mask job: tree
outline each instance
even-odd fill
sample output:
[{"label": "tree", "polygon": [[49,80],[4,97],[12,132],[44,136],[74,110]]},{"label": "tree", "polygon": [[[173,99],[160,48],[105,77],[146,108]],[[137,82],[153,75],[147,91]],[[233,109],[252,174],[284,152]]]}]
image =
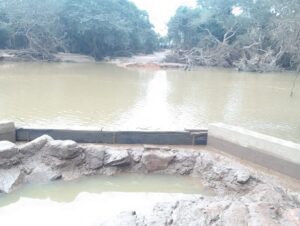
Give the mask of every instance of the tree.
[{"label": "tree", "polygon": [[19,49],[30,49],[44,54],[48,54],[53,51],[57,50],[61,44],[59,38],[58,32],[59,28],[57,13],[61,5],[59,0],[45,0],[41,5],[41,2],[37,0],[12,0],[8,1],[2,0],[0,6],[2,12],[5,12],[5,24],[10,30],[9,42],[7,46],[8,48]]},{"label": "tree", "polygon": [[148,18],[146,12],[138,10],[134,4],[123,0],[88,0],[84,1],[68,0],[64,6],[60,16],[61,18],[61,23],[64,25],[70,50],[73,52],[83,53],[92,55],[97,58],[101,58],[106,56],[129,55],[133,53],[143,52],[148,53],[156,49],[158,41],[157,36],[153,30]]},{"label": "tree", "polygon": [[194,9],[182,8],[178,9],[175,16],[170,20],[169,27],[169,37],[172,41],[176,49],[183,49],[186,53],[178,56],[184,62],[200,65],[213,66],[236,67],[242,70],[255,71],[270,71],[286,69],[291,70],[295,69],[299,63],[299,47],[300,43],[299,36],[299,3],[295,0],[283,2],[279,0],[263,0],[259,1],[255,0],[251,1],[245,0],[198,0],[198,7]]},{"label": "tree", "polygon": [[83,1],[75,0],[0,0],[0,34],[1,48],[9,48],[29,51],[42,58],[50,58],[55,52],[65,52],[89,54],[97,58],[101,58],[107,56],[116,56],[142,52],[149,53],[158,48],[158,38],[149,21],[147,13],[138,9],[134,4],[126,0],[87,0]]}]

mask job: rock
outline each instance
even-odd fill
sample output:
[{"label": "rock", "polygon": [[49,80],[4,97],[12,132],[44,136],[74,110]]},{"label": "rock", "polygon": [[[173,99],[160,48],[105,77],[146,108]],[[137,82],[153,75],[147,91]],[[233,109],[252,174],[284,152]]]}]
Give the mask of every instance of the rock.
[{"label": "rock", "polygon": [[145,148],[136,148],[134,149],[130,149],[128,150],[132,160],[136,163],[140,162],[141,160],[144,149]]},{"label": "rock", "polygon": [[0,159],[4,158],[7,159],[11,158],[18,154],[18,148],[14,143],[7,141],[0,141]]},{"label": "rock", "polygon": [[59,172],[55,170],[54,170],[50,167],[43,165],[45,164],[41,164],[37,166],[36,166],[29,175],[26,176],[26,182],[29,183],[47,183],[47,182],[56,180],[60,179],[62,174]]},{"label": "rock", "polygon": [[248,213],[250,217],[248,219],[248,225],[252,225],[257,226],[255,225],[264,226],[266,225],[271,226],[278,226],[279,224],[277,220],[278,216],[279,217],[277,209],[275,208],[269,209],[270,205],[269,203],[259,202],[253,202],[248,204]]},{"label": "rock", "polygon": [[60,173],[55,173],[50,177],[50,181],[55,181],[63,179],[62,178],[62,174]]},{"label": "rock", "polygon": [[86,159],[85,158],[86,168],[89,169],[95,170],[100,168],[104,165],[105,149],[102,147],[92,146],[90,146],[85,149]]},{"label": "rock", "polygon": [[9,170],[0,170],[0,193],[8,193],[12,191],[17,186],[22,183],[22,180],[24,176],[20,170],[18,169],[11,169]]},{"label": "rock", "polygon": [[251,175],[247,168],[243,167],[235,162],[234,163],[227,158],[222,156],[211,153],[201,153],[201,155],[197,158],[193,172],[193,176],[199,176],[209,183],[209,186],[212,187],[217,188],[219,192],[226,191],[239,192],[239,193],[243,192],[246,193],[254,189],[257,184],[257,180],[253,180]]},{"label": "rock", "polygon": [[300,224],[300,210],[299,208],[297,209],[289,209],[285,211],[283,215],[283,219],[281,221],[281,225],[294,226],[299,226]]},{"label": "rock", "polygon": [[49,155],[46,155],[42,156],[42,162],[46,165],[52,167],[53,169],[66,171],[75,169],[81,165],[85,162],[85,153],[83,152],[81,153],[75,157],[70,159],[64,159]]},{"label": "rock", "polygon": [[204,171],[210,171],[213,167],[216,162],[212,155],[206,153],[202,153],[201,155],[196,158],[196,162],[194,167],[195,175],[199,175],[198,174],[202,175]]},{"label": "rock", "polygon": [[231,226],[248,226],[248,211],[246,205],[241,202],[235,201],[230,205],[228,209],[225,210],[222,217],[221,216],[222,225]]},{"label": "rock", "polygon": [[8,141],[0,141],[0,168],[10,168],[14,166],[15,165],[20,163],[20,160],[18,156],[19,152],[18,147],[14,144]]},{"label": "rock", "polygon": [[[79,145],[72,141],[55,141],[47,136],[43,136],[21,147],[21,154],[15,145],[9,142],[0,142],[0,192],[10,192],[22,183],[46,183],[53,180],[72,180],[80,178],[86,175],[113,175],[124,172],[141,173],[149,173],[157,171],[161,174],[191,174],[201,180],[204,186],[212,188],[213,192],[209,192],[207,197],[199,194],[181,195],[175,194],[171,197],[167,194],[151,201],[151,210],[138,212],[125,212],[118,215],[101,225],[134,225],[138,226],[147,225],[157,226],[164,225],[171,226],[192,225],[233,226],[286,225],[297,226],[300,219],[300,196],[298,192],[292,191],[280,184],[276,178],[268,177],[242,165],[234,160],[213,152],[181,150],[159,150],[155,147],[147,147],[147,151],[136,145],[129,149],[109,148],[97,145]],[[22,163],[17,166],[13,165],[19,162]]]},{"label": "rock", "polygon": [[80,155],[81,154],[83,150],[82,149],[76,142],[68,140],[67,141],[53,140],[52,140],[44,146],[43,150],[45,150],[49,155],[57,158],[61,160],[68,160],[73,159]]},{"label": "rock", "polygon": [[166,225],[172,225],[173,222],[172,215],[174,211],[174,210],[178,204],[175,200],[174,202],[169,202],[159,203],[155,205],[151,214],[146,219],[146,223],[145,225],[157,226]]},{"label": "rock", "polygon": [[290,199],[299,206],[300,206],[300,193],[293,192],[289,192],[289,194],[288,194]]},{"label": "rock", "polygon": [[120,168],[112,166],[110,167],[111,166],[107,167],[101,168],[100,173],[101,171],[101,175],[109,176],[113,176],[123,171],[120,170]]},{"label": "rock", "polygon": [[45,145],[53,140],[50,136],[46,135],[44,135],[20,147],[20,151],[22,154],[31,156],[42,150],[42,149]]},{"label": "rock", "polygon": [[131,160],[130,155],[129,155],[127,150],[107,150],[106,153],[104,163],[105,166],[125,166],[130,164],[131,162]]},{"label": "rock", "polygon": [[148,151],[143,154],[142,159],[141,161],[148,171],[151,172],[161,170],[163,170],[167,168],[172,160],[174,159],[175,155],[172,153],[160,151]]},{"label": "rock", "polygon": [[250,173],[244,170],[240,169],[238,169],[235,175],[236,180],[239,184],[243,184],[242,185],[247,183],[250,179],[251,177]]},{"label": "rock", "polygon": [[200,212],[201,208],[200,211],[197,207],[195,210],[196,204],[191,201],[181,200],[174,210],[173,209],[171,213],[172,215],[172,225],[177,225],[175,226],[184,225],[205,225],[204,222],[204,214]]},{"label": "rock", "polygon": [[266,203],[281,203],[283,202],[285,198],[285,194],[277,191],[276,190],[273,186],[261,183],[254,187],[249,193],[249,194],[253,200]]},{"label": "rock", "polygon": [[193,170],[195,165],[196,159],[198,155],[196,153],[187,151],[175,151],[176,155],[172,162],[171,163],[168,168],[168,173],[170,174],[189,175]]},{"label": "rock", "polygon": [[222,214],[224,213],[226,209],[230,206],[231,202],[226,200],[202,199],[196,199],[192,200],[180,200],[177,207],[174,210],[172,214],[172,225],[176,226],[187,225],[216,225],[214,226],[221,225],[225,225],[220,222]]},{"label": "rock", "polygon": [[24,174],[29,175],[32,173],[33,169],[34,168],[24,167],[20,170],[24,173]]}]

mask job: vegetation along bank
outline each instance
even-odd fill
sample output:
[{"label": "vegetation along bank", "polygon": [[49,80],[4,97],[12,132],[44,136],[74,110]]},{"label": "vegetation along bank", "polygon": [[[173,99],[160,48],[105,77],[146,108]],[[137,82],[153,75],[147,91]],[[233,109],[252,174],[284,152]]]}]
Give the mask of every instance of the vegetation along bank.
[{"label": "vegetation along bank", "polygon": [[148,54],[163,48],[167,48],[172,50],[165,61],[172,63],[182,63],[189,67],[196,66],[205,66],[234,68],[243,71],[263,72],[288,70],[295,71],[299,68],[300,32],[299,22],[300,3],[296,0],[287,1],[273,0],[254,1],[238,0],[198,0],[195,8],[179,7],[176,13],[170,20],[168,24],[168,33],[167,37],[161,37],[154,30],[147,13],[139,9],[131,2],[127,0],[88,0],[84,1],[72,0],[46,0],[42,2],[37,0],[10,1],[0,0],[0,50],[0,60],[6,60],[7,51],[22,60],[60,61],[54,54],[61,52],[89,55],[99,60],[108,57],[132,56],[139,54]]}]

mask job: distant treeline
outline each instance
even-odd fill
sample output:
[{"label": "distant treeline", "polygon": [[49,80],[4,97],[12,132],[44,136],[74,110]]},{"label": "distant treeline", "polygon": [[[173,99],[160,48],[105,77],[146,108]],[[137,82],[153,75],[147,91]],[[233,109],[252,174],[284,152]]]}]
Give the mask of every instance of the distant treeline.
[{"label": "distant treeline", "polygon": [[181,7],[177,10],[176,14],[170,21],[168,26],[169,30],[169,38],[173,47],[176,51],[170,60],[175,60],[192,65],[217,66],[224,67],[235,67],[244,71],[266,71],[289,70],[296,70],[300,63],[300,0],[289,0],[285,1],[279,0],[198,0],[198,4],[196,8]]},{"label": "distant treeline", "polygon": [[108,56],[120,56],[138,53],[150,53],[157,49],[158,45],[158,36],[154,31],[146,12],[140,10],[132,3],[126,0],[24,0],[0,0],[0,49],[14,49],[27,50],[38,53],[46,58],[52,54],[58,52],[64,52],[79,53],[91,55],[99,59]]},{"label": "distant treeline", "polygon": [[140,10],[128,0],[0,0],[0,49],[15,49],[29,52],[36,58],[50,59],[54,52],[67,52],[91,55],[98,59],[108,56],[128,56],[138,53],[150,53],[156,50],[161,46],[174,48],[174,54],[169,57],[169,61],[185,63],[190,66],[196,65],[226,67],[234,67],[244,71],[268,71],[295,70],[299,69],[300,61],[300,0],[199,0],[196,8],[180,7],[170,21],[168,25],[168,37],[160,38],[154,31],[146,12]]}]

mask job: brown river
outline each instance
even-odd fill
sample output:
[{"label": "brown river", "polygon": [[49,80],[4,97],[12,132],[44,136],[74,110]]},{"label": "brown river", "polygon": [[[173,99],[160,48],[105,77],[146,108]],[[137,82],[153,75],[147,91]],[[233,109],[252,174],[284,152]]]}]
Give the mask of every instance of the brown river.
[{"label": "brown river", "polygon": [[209,123],[222,122],[240,126],[300,143],[300,78],[296,85],[294,98],[290,98],[290,92],[295,75],[291,73],[269,73],[265,74],[251,73],[242,73],[231,70],[200,68],[194,71],[168,70],[142,70],[121,68],[111,64],[97,63],[78,64],[56,63],[8,63],[0,65],[0,120],[14,120],[18,126],[56,128],[85,128],[111,130],[176,130],[206,128]]},{"label": "brown river", "polygon": [[121,212],[127,212],[135,210],[140,214],[150,214],[156,203],[164,201],[169,203],[176,198],[189,198],[188,194],[193,195],[200,194],[208,196],[214,196],[213,192],[203,186],[200,179],[191,177],[163,175],[154,175],[120,174],[112,177],[98,176],[88,177],[73,181],[65,182],[61,181],[44,184],[28,185],[10,194],[6,195],[0,194],[0,213],[1,225],[6,226],[17,226],[21,225],[40,226],[66,225],[79,226],[98,226]]}]

